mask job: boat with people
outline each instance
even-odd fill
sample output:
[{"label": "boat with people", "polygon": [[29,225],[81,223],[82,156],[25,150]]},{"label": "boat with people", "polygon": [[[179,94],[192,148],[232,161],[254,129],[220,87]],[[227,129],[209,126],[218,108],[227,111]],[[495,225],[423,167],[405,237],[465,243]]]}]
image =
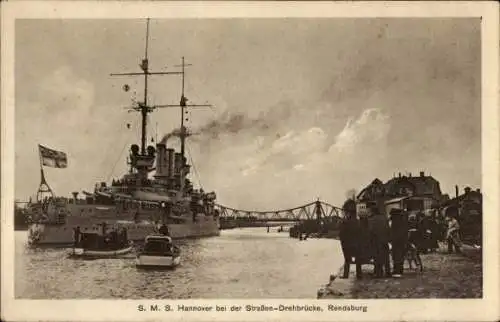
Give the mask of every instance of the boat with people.
[{"label": "boat with people", "polygon": [[74,258],[94,259],[105,258],[116,258],[131,253],[134,249],[134,243],[127,238],[127,232],[125,228],[119,230],[115,227],[108,228],[105,223],[103,223],[100,230],[91,232],[81,233],[78,226],[75,230],[75,243],[73,247],[69,252],[69,257]]},{"label": "boat with people", "polygon": [[[93,191],[73,192],[70,198],[56,196],[45,179],[44,167],[64,169],[68,166],[67,153],[38,145],[41,171],[41,181],[36,200],[28,204],[26,209],[30,224],[29,235],[29,243],[36,246],[67,247],[74,244],[74,228],[80,227],[81,232],[91,234],[99,229],[100,225],[104,222],[109,226],[127,229],[129,239],[135,242],[143,242],[146,236],[153,234],[162,223],[167,225],[172,239],[207,237],[219,235],[219,213],[215,205],[216,196],[215,192],[205,192],[201,186],[196,189],[190,177],[191,167],[186,158],[186,139],[190,135],[185,125],[184,115],[188,109],[194,106],[211,106],[189,104],[184,94],[184,57],[179,71],[165,72],[154,72],[149,69],[148,50],[149,18],[147,24],[145,57],[141,63],[139,72],[112,74],[110,76],[144,76],[144,98],[127,109],[131,112],[138,112],[140,116],[140,144],[132,144],[126,157],[128,171],[120,177],[97,183]],[[182,76],[182,89],[179,105],[152,105],[148,100],[148,77],[173,74]],[[171,131],[160,140],[150,138],[155,144],[148,145],[147,129],[149,114],[163,107],[180,107],[180,127]],[[133,130],[133,126],[127,122],[128,131],[123,135],[129,136],[129,130]],[[131,86],[124,84],[123,89],[127,93]],[[180,141],[171,143],[174,138]]]},{"label": "boat with people", "polygon": [[136,261],[136,267],[145,269],[150,268],[158,269],[165,268],[174,268],[180,264],[180,248],[176,245],[173,244],[172,238],[164,234],[154,234],[146,237],[144,246],[138,253]]}]

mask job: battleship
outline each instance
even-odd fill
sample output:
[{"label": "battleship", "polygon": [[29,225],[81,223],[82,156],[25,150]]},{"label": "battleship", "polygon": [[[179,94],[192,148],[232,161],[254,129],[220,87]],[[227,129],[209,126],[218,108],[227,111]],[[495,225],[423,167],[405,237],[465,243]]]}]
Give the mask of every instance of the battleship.
[{"label": "battleship", "polygon": [[[190,104],[184,94],[185,63],[182,56],[182,65],[176,65],[181,71],[165,72],[153,72],[149,70],[148,50],[149,32],[149,18],[146,24],[145,55],[140,64],[141,72],[110,74],[110,76],[138,76],[144,79],[144,99],[127,109],[139,113],[142,121],[140,144],[131,144],[127,160],[128,172],[118,179],[113,179],[111,183],[101,182],[96,184],[93,192],[82,191],[84,198],[79,198],[80,192],[73,192],[70,198],[56,197],[46,180],[43,170],[43,166],[67,168],[67,158],[65,153],[39,145],[41,177],[41,181],[35,202],[29,202],[26,208],[29,219],[29,243],[33,245],[66,246],[74,242],[74,229],[79,228],[81,232],[98,231],[105,228],[127,228],[129,240],[141,242],[148,235],[157,231],[160,225],[166,224],[171,237],[175,239],[216,236],[220,235],[219,226],[219,213],[215,205],[216,196],[215,192],[206,192],[201,188],[195,188],[189,177],[191,167],[185,155],[187,137],[189,132],[184,123],[187,108],[195,106],[211,106]],[[179,128],[173,131],[154,146],[146,145],[147,115],[160,107],[179,107],[181,114]],[[159,75],[180,75],[182,79],[182,90],[179,105],[151,105],[148,101],[148,77]],[[180,142],[180,152],[170,145],[170,137],[178,138]],[[123,89],[127,91],[126,84]]]}]

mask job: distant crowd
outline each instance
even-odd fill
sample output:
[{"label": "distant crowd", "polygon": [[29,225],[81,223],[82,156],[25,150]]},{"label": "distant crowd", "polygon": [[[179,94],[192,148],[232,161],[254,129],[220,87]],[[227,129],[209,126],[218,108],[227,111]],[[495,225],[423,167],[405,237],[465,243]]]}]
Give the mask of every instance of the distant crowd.
[{"label": "distant crowd", "polygon": [[[420,260],[419,254],[438,251],[439,247],[438,240],[448,243],[448,252],[461,252],[461,243],[459,235],[460,226],[457,220],[457,214],[448,213],[446,217],[441,217],[436,212],[426,215],[422,213],[413,213],[400,209],[392,209],[389,214],[382,213],[374,202],[367,205],[367,214],[359,217],[356,212],[356,203],[352,200],[348,200],[343,206],[345,216],[340,226],[340,240],[345,261],[343,275],[343,279],[348,277],[351,263],[356,264],[356,275],[359,279],[362,275],[361,265],[374,263],[374,277],[399,277],[403,274],[405,258],[409,260]],[[391,256],[392,258],[392,270],[391,267]]]}]

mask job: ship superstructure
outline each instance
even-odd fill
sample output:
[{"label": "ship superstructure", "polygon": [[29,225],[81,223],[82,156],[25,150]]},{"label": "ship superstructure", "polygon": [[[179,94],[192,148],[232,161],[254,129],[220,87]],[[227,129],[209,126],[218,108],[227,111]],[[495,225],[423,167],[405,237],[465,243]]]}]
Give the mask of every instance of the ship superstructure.
[{"label": "ship superstructure", "polygon": [[[73,242],[73,230],[78,227],[82,230],[99,230],[103,227],[124,226],[128,228],[130,240],[144,240],[146,235],[155,231],[160,224],[164,223],[168,225],[171,236],[177,238],[212,236],[219,234],[219,225],[218,212],[214,209],[216,196],[214,192],[204,192],[202,188],[196,189],[189,178],[191,166],[188,162],[185,154],[187,131],[184,122],[186,109],[192,107],[207,107],[211,105],[199,105],[189,104],[184,94],[185,74],[185,64],[183,56],[180,71],[166,72],[153,72],[149,70],[148,48],[149,34],[149,19],[147,20],[145,54],[140,64],[141,72],[111,74],[111,76],[135,76],[144,77],[144,96],[142,101],[129,108],[129,110],[139,112],[141,119],[141,133],[140,144],[131,144],[127,162],[129,167],[128,173],[117,179],[113,179],[111,183],[99,182],[92,193],[84,191],[85,199],[79,199],[79,193],[73,192],[73,198],[57,198],[52,195],[39,200],[31,206],[38,212],[33,212],[30,230],[30,240],[36,244],[67,244]],[[159,108],[175,107],[180,109],[180,128],[171,132],[176,134],[165,137],[155,145],[146,146],[147,122],[148,114]],[[182,90],[179,104],[150,105],[148,101],[148,77],[161,75],[180,75],[182,79]],[[169,137],[178,137],[180,141],[180,152],[170,146]],[[42,167],[42,182],[46,183]]]}]

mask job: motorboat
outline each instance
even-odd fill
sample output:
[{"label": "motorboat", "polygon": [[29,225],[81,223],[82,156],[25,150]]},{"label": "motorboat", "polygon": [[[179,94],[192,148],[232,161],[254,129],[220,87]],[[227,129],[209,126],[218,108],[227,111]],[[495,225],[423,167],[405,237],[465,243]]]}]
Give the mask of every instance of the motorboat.
[{"label": "motorboat", "polygon": [[137,256],[136,265],[137,268],[174,268],[180,264],[180,248],[172,243],[172,238],[166,235],[158,234],[156,235],[150,235],[146,237],[144,247],[139,252]]},{"label": "motorboat", "polygon": [[95,259],[104,258],[116,258],[131,253],[134,249],[134,243],[126,239],[113,238],[109,236],[103,236],[97,233],[91,232],[93,233],[81,233],[79,240],[69,252],[69,256],[73,258]]}]

